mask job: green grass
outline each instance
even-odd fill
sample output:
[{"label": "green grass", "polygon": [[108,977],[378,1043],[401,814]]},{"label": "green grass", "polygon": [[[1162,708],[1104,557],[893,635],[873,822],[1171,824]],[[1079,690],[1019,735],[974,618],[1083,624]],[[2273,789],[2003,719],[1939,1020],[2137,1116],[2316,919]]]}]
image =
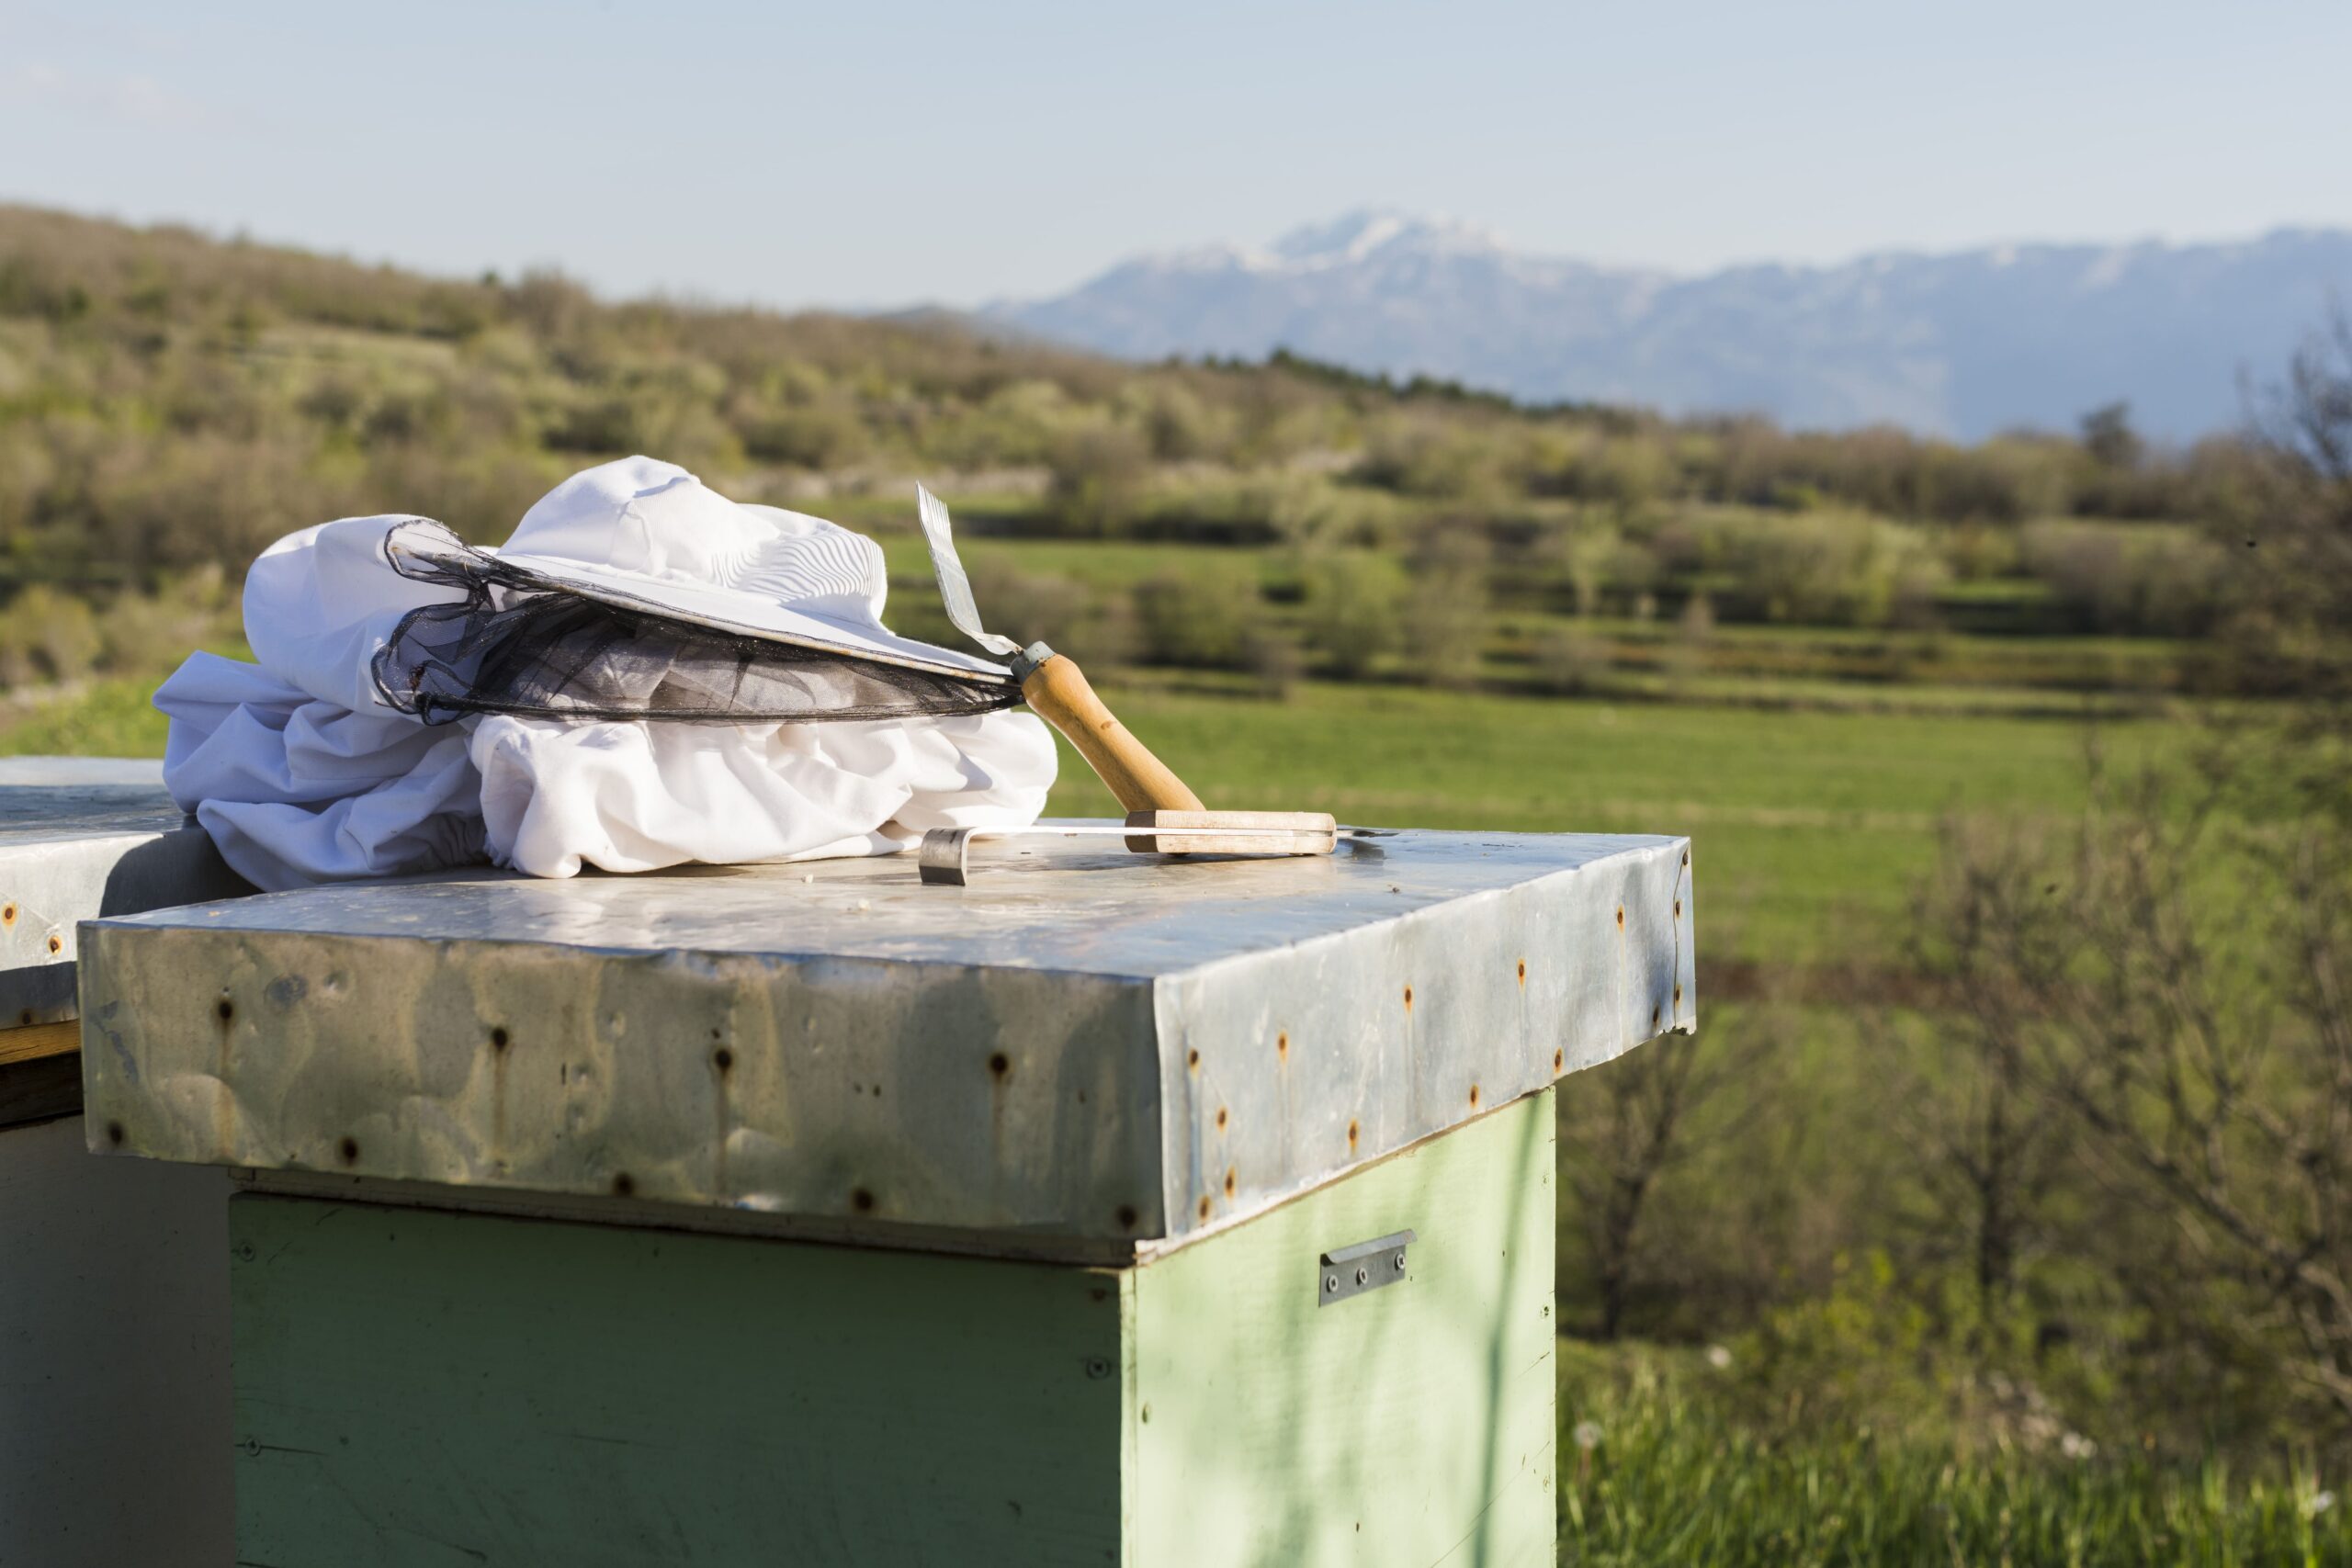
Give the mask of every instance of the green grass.
[{"label": "green grass", "polygon": [[[1623,703],[1442,693],[1419,688],[1305,683],[1285,702],[1249,696],[1238,684],[1139,679],[1104,688],[1123,717],[1213,805],[1247,809],[1322,809],[1361,825],[1544,831],[1661,832],[1693,836],[1711,956],[1768,957],[1789,965],[1887,957],[1917,880],[1934,864],[1939,816],[1951,809],[2057,821],[2081,807],[2086,726],[2060,719],[1747,708],[1693,704]],[[0,755],[44,752],[160,756],[166,725],[149,705],[150,682],[111,679],[62,698],[0,713]],[[1050,809],[1061,815],[1112,815],[1109,795],[1066,744]],[[2123,761],[2174,744],[2174,727],[2161,720],[2125,720],[2099,727],[2103,749]]]},{"label": "green grass", "polygon": [[155,682],[126,679],[96,681],[71,694],[24,704],[0,705],[0,755],[54,754],[162,757],[167,728],[166,719],[151,705]]},{"label": "green grass", "polygon": [[1744,1427],[1726,1398],[1708,1393],[1711,1371],[1696,1353],[1587,1348],[1561,1342],[1560,1562],[1602,1568],[1673,1563],[1692,1568],[1780,1568],[1783,1565],[2061,1564],[2077,1568],[2168,1563],[2270,1565],[2352,1563],[2352,1510],[2334,1499],[2346,1478],[2315,1473],[2307,1461],[2270,1476],[2236,1476],[2217,1461],[2169,1464],[2142,1453],[2066,1452],[2053,1438],[2031,1450],[2012,1443],[1963,1450],[1912,1438],[1856,1431],[1758,1432]]},{"label": "green grass", "polygon": [[[1709,704],[1770,709],[1819,709],[1851,715],[1970,716],[2072,719],[2154,715],[2165,711],[2169,700],[2154,696],[2079,694],[2075,692],[2004,684],[1981,685],[1791,675],[1760,680],[1752,674],[1724,674],[1707,670],[1688,673],[1622,667],[1587,684],[1586,693],[1626,701]],[[1481,673],[1508,680],[1510,672],[1489,662]]]},{"label": "green grass", "polygon": [[[1267,701],[1210,682],[1137,681],[1105,688],[1123,717],[1211,803],[1233,808],[1329,810],[1348,822],[1393,827],[1684,833],[1693,836],[1712,956],[1765,957],[1794,964],[1885,955],[1917,880],[1934,864],[1938,818],[1948,809],[2057,820],[2082,806],[2085,726],[2062,720],[1956,715],[1875,714],[1515,697],[1395,687],[1304,683],[1288,701]],[[160,756],[166,728],[144,682],[111,679],[32,706],[0,711],[0,755],[44,752]],[[1115,803],[1067,745],[1050,808],[1059,815],[1110,815]],[[2161,720],[2130,720],[2100,727],[2101,745],[2126,761],[2173,744],[2174,728]]]},{"label": "green grass", "polygon": [[[2060,720],[1797,712],[1456,694],[1418,689],[1306,684],[1285,703],[1139,682],[1109,691],[1118,713],[1212,805],[1239,809],[1323,809],[1360,825],[1550,831],[1633,831],[1691,834],[1710,950],[1795,964],[1885,953],[1917,878],[1934,864],[1939,815],[1950,809],[2059,819],[2082,805],[2085,728]],[[1068,815],[1109,815],[1114,803],[1067,748],[1050,809]],[[2170,726],[2143,719],[2104,727],[2101,743],[2123,760],[2174,743]]]}]

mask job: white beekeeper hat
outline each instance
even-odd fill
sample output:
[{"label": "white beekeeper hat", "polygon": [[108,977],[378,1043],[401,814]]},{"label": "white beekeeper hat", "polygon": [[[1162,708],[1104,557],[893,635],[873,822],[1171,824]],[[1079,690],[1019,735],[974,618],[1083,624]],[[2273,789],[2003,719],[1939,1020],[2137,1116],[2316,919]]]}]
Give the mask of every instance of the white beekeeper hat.
[{"label": "white beekeeper hat", "polygon": [[532,506],[503,547],[479,552],[547,584],[616,606],[722,631],[952,675],[1007,681],[1005,667],[966,653],[897,636],[880,624],[888,580],[882,550],[872,540],[822,519],[721,497],[681,467],[639,456],[610,462],[573,475]]}]

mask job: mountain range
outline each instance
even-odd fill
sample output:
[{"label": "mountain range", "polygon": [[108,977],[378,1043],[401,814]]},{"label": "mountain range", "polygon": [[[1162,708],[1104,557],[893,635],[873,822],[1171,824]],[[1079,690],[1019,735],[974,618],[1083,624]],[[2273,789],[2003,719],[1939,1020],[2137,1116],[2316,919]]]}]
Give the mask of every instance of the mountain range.
[{"label": "mountain range", "polygon": [[1749,265],[1690,276],[1520,253],[1490,231],[1465,223],[1370,209],[1297,229],[1262,250],[1225,244],[1133,258],[1055,298],[991,306],[984,315],[998,326],[1122,356],[1261,356],[1278,348],[1370,372],[1430,375],[1534,401],[1629,403],[1677,414],[1759,412],[1792,427],[1839,429],[1886,423],[1972,441],[2012,428],[2071,429],[2087,410],[2124,400],[2143,434],[2182,441],[2242,422],[2248,388],[2278,379],[2298,343],[2325,323],[2338,297],[2352,302],[2352,231],[2285,228],[2241,243],[2008,244],[1942,254],[1887,252],[1833,265]]}]

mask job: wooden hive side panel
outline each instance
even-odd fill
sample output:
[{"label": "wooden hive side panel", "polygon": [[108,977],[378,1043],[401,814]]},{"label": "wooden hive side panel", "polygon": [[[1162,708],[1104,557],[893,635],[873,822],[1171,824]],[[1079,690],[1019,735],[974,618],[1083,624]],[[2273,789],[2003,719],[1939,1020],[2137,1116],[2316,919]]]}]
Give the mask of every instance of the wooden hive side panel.
[{"label": "wooden hive side panel", "polygon": [[232,1203],[238,1557],[283,1568],[372,1568],[440,1562],[633,1568],[650,1562],[1107,1564],[1119,1550],[1119,1279],[1086,1269],[252,1195]]},{"label": "wooden hive side panel", "polygon": [[[1261,1564],[1550,1565],[1555,1549],[1554,1090],[1542,1091],[1135,1271],[1134,1351],[1128,1376],[1128,1568]],[[1404,1280],[1328,1304],[1317,1304],[1320,1254],[1411,1229]]]}]

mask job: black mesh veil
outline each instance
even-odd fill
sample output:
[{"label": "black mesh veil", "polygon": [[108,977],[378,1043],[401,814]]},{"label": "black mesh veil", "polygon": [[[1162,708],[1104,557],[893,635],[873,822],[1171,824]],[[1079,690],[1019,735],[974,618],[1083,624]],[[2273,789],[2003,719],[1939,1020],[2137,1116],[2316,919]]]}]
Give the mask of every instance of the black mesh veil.
[{"label": "black mesh veil", "polygon": [[572,719],[656,719],[707,722],[809,722],[970,715],[1010,707],[1021,700],[1015,684],[978,675],[962,677],[725,631],[592,600],[463,544],[440,524],[420,519],[396,525],[386,539],[386,556],[401,575],[463,592],[464,599],[416,608],[402,618],[371,665],[374,683],[387,705],[430,723],[485,713]]}]

